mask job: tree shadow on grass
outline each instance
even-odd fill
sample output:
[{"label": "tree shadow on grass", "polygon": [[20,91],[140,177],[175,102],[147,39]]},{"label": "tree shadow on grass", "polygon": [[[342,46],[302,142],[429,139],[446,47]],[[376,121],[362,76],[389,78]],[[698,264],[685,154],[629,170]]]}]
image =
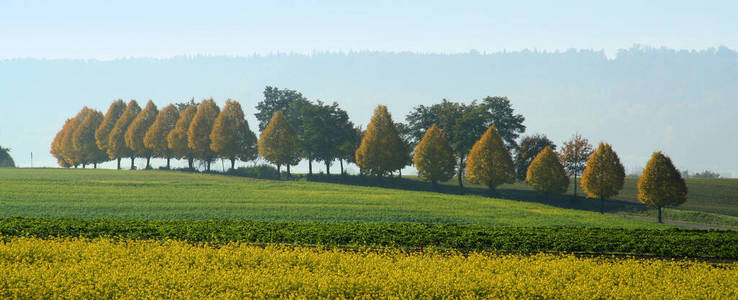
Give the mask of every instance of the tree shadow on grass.
[{"label": "tree shadow on grass", "polygon": [[[444,184],[433,185],[427,182],[407,178],[367,176],[361,175],[328,175],[324,174],[304,175],[300,174],[293,177],[293,180],[307,180],[313,182],[318,182],[370,187],[377,187],[413,191],[419,191],[458,195],[474,195],[526,202],[539,203],[561,208],[600,212],[601,206],[600,199],[595,199],[579,196],[575,197],[571,195],[548,195],[532,190],[527,190],[505,187],[492,191],[486,188],[470,186],[462,188],[456,185]],[[641,204],[617,200],[607,199],[605,203],[605,213],[646,211],[647,207]]]}]

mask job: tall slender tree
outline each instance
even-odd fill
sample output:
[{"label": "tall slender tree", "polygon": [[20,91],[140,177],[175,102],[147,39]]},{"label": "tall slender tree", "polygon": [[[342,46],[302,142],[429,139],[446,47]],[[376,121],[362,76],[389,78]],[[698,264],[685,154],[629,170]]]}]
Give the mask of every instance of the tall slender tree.
[{"label": "tall slender tree", "polygon": [[600,198],[601,204],[600,212],[604,214],[605,204],[605,199],[617,195],[624,185],[625,172],[617,154],[608,143],[601,143],[590,157],[581,178],[581,184],[588,197],[595,198]]},{"label": "tall slender tree", "polygon": [[94,168],[97,168],[97,164],[107,160],[107,154],[98,147],[96,142],[95,135],[96,130],[100,125],[104,118],[103,114],[96,110],[90,109],[86,116],[75,130],[72,136],[72,141],[75,151],[80,158],[84,168],[85,164],[93,164]]},{"label": "tall slender tree", "polygon": [[89,112],[91,110],[85,106],[70,122],[66,124],[67,127],[63,129],[64,133],[63,137],[61,141],[61,149],[66,160],[68,164],[76,167],[81,164],[84,168],[86,164],[83,157],[81,153],[77,152],[74,146],[73,138],[74,134],[77,129]]},{"label": "tall slender tree", "polygon": [[577,189],[578,183],[577,178],[579,174],[584,171],[587,162],[593,151],[593,147],[586,138],[584,138],[579,134],[574,134],[570,140],[564,142],[560,155],[560,159],[569,175],[573,176],[574,180],[573,184],[574,188],[574,197],[577,197]]},{"label": "tall slender tree", "polygon": [[175,106],[170,104],[162,109],[158,114],[154,122],[147,131],[144,137],[144,146],[152,152],[154,156],[166,159],[166,168],[170,170],[170,161],[173,155],[172,151],[169,147],[167,138],[169,134],[175,127],[179,119],[179,111]]},{"label": "tall slender tree", "polygon": [[208,99],[202,101],[199,105],[196,113],[192,120],[187,134],[188,142],[188,147],[193,151],[196,158],[206,163],[206,170],[210,171],[211,162],[215,159],[216,155],[210,148],[211,141],[210,138],[214,123],[220,112],[220,110],[213,99]]},{"label": "tall slender tree", "polygon": [[527,170],[526,179],[529,185],[533,186],[535,190],[548,194],[562,194],[567,191],[569,179],[566,175],[564,168],[561,164],[557,155],[550,146],[546,146],[532,161]]},{"label": "tall slender tree", "polygon": [[356,161],[363,171],[371,175],[383,176],[400,169],[405,166],[410,151],[406,146],[400,137],[390,114],[385,105],[380,105],[374,110],[374,114],[368,126],[361,143],[356,152]]},{"label": "tall slender tree", "polygon": [[[286,164],[288,165],[294,161],[296,157],[299,157],[299,147],[297,137],[295,132],[291,125],[280,109],[274,115],[266,127],[261,133],[258,143],[258,153],[267,160],[277,165],[278,171],[281,165]],[[289,177],[289,168],[288,175]]]},{"label": "tall slender tree", "polygon": [[655,152],[647,164],[638,180],[638,200],[646,205],[658,207],[658,222],[662,224],[662,207],[669,205],[680,205],[686,202],[688,189],[686,183],[682,177],[680,172],[675,168],[669,157],[660,152]]},{"label": "tall slender tree", "polygon": [[159,111],[153,101],[149,100],[145,108],[137,114],[136,118],[132,121],[126,132],[125,137],[126,146],[132,150],[132,159],[133,161],[133,156],[145,158],[146,160],[146,169],[151,169],[150,162],[151,156],[153,155],[153,151],[145,146],[144,141],[145,135],[149,128],[154,122]]},{"label": "tall slender tree", "polygon": [[107,148],[107,152],[110,159],[118,159],[118,169],[120,169],[120,158],[125,157],[131,157],[131,169],[134,169],[134,160],[133,151],[126,145],[125,136],[129,126],[141,110],[138,104],[135,100],[131,100],[128,104],[125,110],[121,116],[116,122],[110,133]]},{"label": "tall slender tree", "polygon": [[194,152],[188,147],[188,132],[191,122],[195,115],[197,110],[197,106],[193,104],[188,106],[184,109],[175,125],[175,127],[167,136],[167,142],[173,158],[183,159],[187,159],[189,169],[194,169],[193,161],[195,157]]},{"label": "tall slender tree", "polygon": [[62,127],[57,133],[52,141],[51,146],[50,152],[57,160],[58,165],[61,167],[66,168],[70,167],[70,164],[68,162],[62,149],[62,142],[64,138],[65,130],[69,127],[69,123],[73,120],[71,118],[67,119]]},{"label": "tall slender tree", "polygon": [[244,118],[244,114],[239,103],[228,99],[224,108],[219,114],[215,121],[210,137],[211,142],[210,147],[218,156],[231,160],[231,169],[235,169],[235,163],[236,159],[246,159],[246,161],[256,158],[256,140],[255,135],[248,127],[248,123]]},{"label": "tall slender tree", "polygon": [[438,181],[446,181],[452,178],[455,172],[456,161],[454,153],[443,132],[434,124],[426,132],[423,138],[414,150],[414,157],[413,161],[415,166],[418,171],[418,176],[424,180],[431,181],[434,187],[437,186]]},{"label": "tall slender tree", "polygon": [[511,155],[497,131],[494,125],[491,125],[478,141],[474,144],[467,157],[466,173],[469,179],[472,183],[480,183],[485,184],[492,190],[504,183],[513,183],[515,179],[515,172]]},{"label": "tall slender tree", "polygon": [[[117,121],[126,109],[126,105],[120,98],[111,104],[108,110],[105,115],[103,120],[99,127],[95,131],[95,137],[96,143],[99,149],[107,154],[108,148],[109,136]],[[120,156],[117,159],[117,168],[120,169]]]}]

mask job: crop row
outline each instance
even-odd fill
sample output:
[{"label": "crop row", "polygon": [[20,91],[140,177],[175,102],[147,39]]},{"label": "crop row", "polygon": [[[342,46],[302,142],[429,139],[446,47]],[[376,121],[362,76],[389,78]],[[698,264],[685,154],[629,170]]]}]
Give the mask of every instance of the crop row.
[{"label": "crop row", "polygon": [[180,240],[192,243],[225,244],[231,242],[266,244],[320,245],[334,247],[387,247],[413,250],[422,246],[463,251],[486,251],[508,253],[537,253],[542,252],[598,254],[622,254],[657,257],[731,259],[738,259],[738,231],[669,229],[667,230],[569,227],[512,227],[442,224],[402,223],[315,223],[236,220],[147,220],[125,219],[71,219],[11,217],[0,219],[0,236],[27,236],[44,238],[59,237],[75,237],[90,238],[105,237],[130,240],[154,239],[159,240]]}]

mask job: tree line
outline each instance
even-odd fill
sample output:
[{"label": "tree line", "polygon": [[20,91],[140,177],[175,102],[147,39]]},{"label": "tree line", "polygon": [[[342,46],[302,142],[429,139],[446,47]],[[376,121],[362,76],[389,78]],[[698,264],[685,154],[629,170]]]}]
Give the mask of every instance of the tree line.
[{"label": "tree line", "polygon": [[[289,177],[291,167],[307,159],[309,176],[313,174],[313,161],[324,162],[327,175],[333,162],[338,161],[343,175],[345,162],[357,164],[362,174],[384,176],[399,172],[406,166],[414,164],[420,178],[429,181],[435,186],[456,176],[461,188],[465,176],[470,182],[487,185],[493,191],[501,184],[524,180],[538,191],[547,194],[562,194],[568,190],[570,176],[574,178],[574,193],[576,197],[577,177],[581,174],[581,186],[588,197],[601,199],[601,212],[604,212],[605,199],[618,195],[624,184],[625,172],[617,154],[608,143],[601,143],[594,151],[588,140],[577,134],[563,144],[561,151],[557,153],[555,144],[544,135],[537,134],[517,140],[526,129],[523,116],[515,113],[507,97],[489,97],[469,103],[446,101],[428,106],[418,105],[406,117],[406,123],[395,122],[386,106],[378,105],[365,131],[350,121],[347,112],[334,103],[330,104],[309,100],[297,91],[267,86],[264,91],[264,99],[257,104],[255,114],[260,132],[259,138],[250,130],[240,104],[229,99],[221,111],[212,99],[196,102],[170,104],[159,111],[153,102],[149,101],[143,110],[134,99],[127,104],[120,100],[113,102],[105,115],[98,111],[85,107],[75,116],[67,120],[52,142],[51,151],[61,167],[84,167],[115,159],[119,170],[122,158],[130,158],[132,170],[136,158],[146,159],[146,169],[150,168],[151,157],[165,158],[169,169],[171,159],[186,159],[191,170],[195,160],[202,161],[209,172],[211,162],[218,158],[230,160],[233,170],[236,160],[251,161],[260,156],[277,166],[278,171],[284,166]],[[682,204],[686,199],[686,184],[667,156],[657,151],[639,178],[639,201],[658,207],[661,222],[661,206]]]}]

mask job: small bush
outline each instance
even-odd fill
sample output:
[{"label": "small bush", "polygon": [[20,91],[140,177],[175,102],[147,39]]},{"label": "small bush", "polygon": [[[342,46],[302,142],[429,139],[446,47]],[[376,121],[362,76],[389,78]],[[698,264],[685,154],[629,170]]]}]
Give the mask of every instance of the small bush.
[{"label": "small bush", "polygon": [[280,179],[280,175],[276,168],[269,165],[264,164],[260,165],[246,167],[241,167],[235,170],[229,170],[226,174],[237,176],[262,179]]}]

